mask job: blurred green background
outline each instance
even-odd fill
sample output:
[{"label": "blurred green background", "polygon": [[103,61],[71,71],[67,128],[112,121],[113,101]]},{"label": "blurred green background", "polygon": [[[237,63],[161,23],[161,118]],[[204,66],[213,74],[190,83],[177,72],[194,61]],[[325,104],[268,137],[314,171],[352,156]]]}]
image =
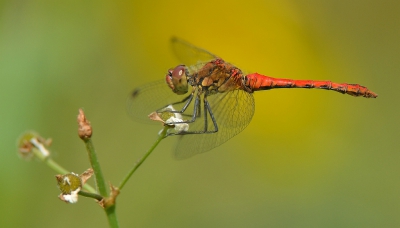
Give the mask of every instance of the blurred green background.
[{"label": "blurred green background", "polygon": [[176,161],[170,156],[177,138],[165,139],[128,183],[118,198],[117,212],[121,227],[400,227],[399,105],[400,61],[400,4],[396,1],[297,0],[275,1],[144,1],[5,1],[0,2],[0,117],[1,159],[0,227],[108,227],[104,213],[92,200],[80,197],[78,204],[68,205],[57,199],[58,191],[53,171],[38,161],[27,162],[19,158],[16,152],[16,140],[23,131],[33,129],[54,140],[51,149],[53,158],[69,170],[80,173],[89,167],[85,147],[77,136],[76,116],[79,108],[83,108],[94,127],[93,138],[106,179],[117,186],[133,164],[154,142],[160,126],[137,123],[130,120],[125,111],[125,101],[131,90],[139,85],[163,78],[167,70],[180,63],[173,56],[168,42],[171,36],[177,36],[214,53],[244,69],[276,77],[328,80],[362,84],[380,95],[377,99],[356,98],[332,92],[316,90],[275,90],[256,93],[256,112],[251,124],[240,134],[218,148],[184,161]]}]

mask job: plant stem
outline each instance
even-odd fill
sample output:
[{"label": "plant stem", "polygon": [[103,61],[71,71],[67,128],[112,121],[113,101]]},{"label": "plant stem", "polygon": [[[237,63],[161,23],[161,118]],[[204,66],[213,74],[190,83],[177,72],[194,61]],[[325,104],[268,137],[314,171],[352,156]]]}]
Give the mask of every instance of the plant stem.
[{"label": "plant stem", "polygon": [[112,206],[107,208],[106,207],[105,211],[107,215],[108,221],[111,228],[118,228],[119,226],[115,211],[115,205]]},{"label": "plant stem", "polygon": [[100,201],[104,198],[103,197],[97,194],[87,192],[83,191],[79,191],[78,194],[82,196],[92,198],[98,200],[96,201]]},{"label": "plant stem", "polygon": [[[90,138],[84,140],[89,157],[90,162],[92,167],[94,171],[95,176],[98,190],[99,190],[101,196],[105,198],[108,196],[106,186],[103,175],[101,171],[100,164],[97,158],[97,154],[96,153],[92,142]],[[118,228],[119,226],[117,218],[115,211],[115,203],[114,205],[107,207],[104,209],[106,213],[110,228]]]},{"label": "plant stem", "polygon": [[[64,168],[48,156],[43,156],[43,154],[39,149],[35,148],[32,149],[32,150],[36,157],[37,157],[43,162],[57,173],[61,174],[65,174],[70,173],[69,171]],[[92,193],[96,193],[96,191],[93,187],[88,184],[86,184],[82,187],[85,189],[89,192]]]},{"label": "plant stem", "polygon": [[106,197],[108,196],[106,185],[104,179],[96,153],[91,139],[90,138],[82,141],[86,142],[85,143],[87,151],[89,156],[89,160],[93,169],[95,175],[96,183],[98,190],[101,196]]},{"label": "plant stem", "polygon": [[163,138],[165,138],[167,131],[170,127],[165,125],[162,131],[156,141],[153,145],[144,155],[144,156],[137,161],[132,169],[128,174],[123,180],[118,188],[120,190],[121,190],[130,178],[132,175],[140,166],[152,152],[157,146]]}]

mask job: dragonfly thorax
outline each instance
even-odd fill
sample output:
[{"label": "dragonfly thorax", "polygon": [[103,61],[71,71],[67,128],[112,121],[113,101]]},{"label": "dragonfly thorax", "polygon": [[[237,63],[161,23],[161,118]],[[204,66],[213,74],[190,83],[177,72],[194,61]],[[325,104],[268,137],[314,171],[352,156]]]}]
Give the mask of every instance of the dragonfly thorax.
[{"label": "dragonfly thorax", "polygon": [[187,72],[186,67],[183,65],[179,65],[173,69],[172,68],[168,70],[168,72],[166,76],[166,81],[167,85],[171,88],[173,92],[179,95],[186,94],[188,91],[188,84],[186,72]]}]

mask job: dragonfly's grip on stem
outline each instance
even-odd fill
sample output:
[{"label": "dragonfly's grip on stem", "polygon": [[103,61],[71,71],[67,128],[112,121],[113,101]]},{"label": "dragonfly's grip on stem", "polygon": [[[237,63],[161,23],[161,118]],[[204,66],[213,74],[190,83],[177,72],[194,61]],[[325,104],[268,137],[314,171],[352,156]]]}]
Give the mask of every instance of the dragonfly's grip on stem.
[{"label": "dragonfly's grip on stem", "polygon": [[344,94],[348,94],[354,96],[360,96],[368,98],[376,98],[378,95],[367,88],[358,84],[336,83],[329,81],[300,80],[286,79],[274,78],[267,76],[261,75],[257,73],[253,73],[246,76],[247,77],[246,84],[252,91],[262,90],[266,90],[278,88],[314,88],[337,91]]}]

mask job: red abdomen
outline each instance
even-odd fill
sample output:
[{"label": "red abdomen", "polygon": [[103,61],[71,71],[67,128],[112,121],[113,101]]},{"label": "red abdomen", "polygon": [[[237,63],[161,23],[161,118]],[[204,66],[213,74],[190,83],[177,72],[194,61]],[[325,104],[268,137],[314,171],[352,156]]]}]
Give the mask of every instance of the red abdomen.
[{"label": "red abdomen", "polygon": [[367,88],[358,84],[336,83],[329,81],[300,80],[286,79],[274,78],[258,74],[259,73],[254,73],[246,76],[245,85],[252,91],[262,90],[266,90],[278,88],[315,88],[320,89],[331,90],[339,92],[343,94],[348,94],[354,96],[360,96],[368,98],[376,98],[378,95]]}]

